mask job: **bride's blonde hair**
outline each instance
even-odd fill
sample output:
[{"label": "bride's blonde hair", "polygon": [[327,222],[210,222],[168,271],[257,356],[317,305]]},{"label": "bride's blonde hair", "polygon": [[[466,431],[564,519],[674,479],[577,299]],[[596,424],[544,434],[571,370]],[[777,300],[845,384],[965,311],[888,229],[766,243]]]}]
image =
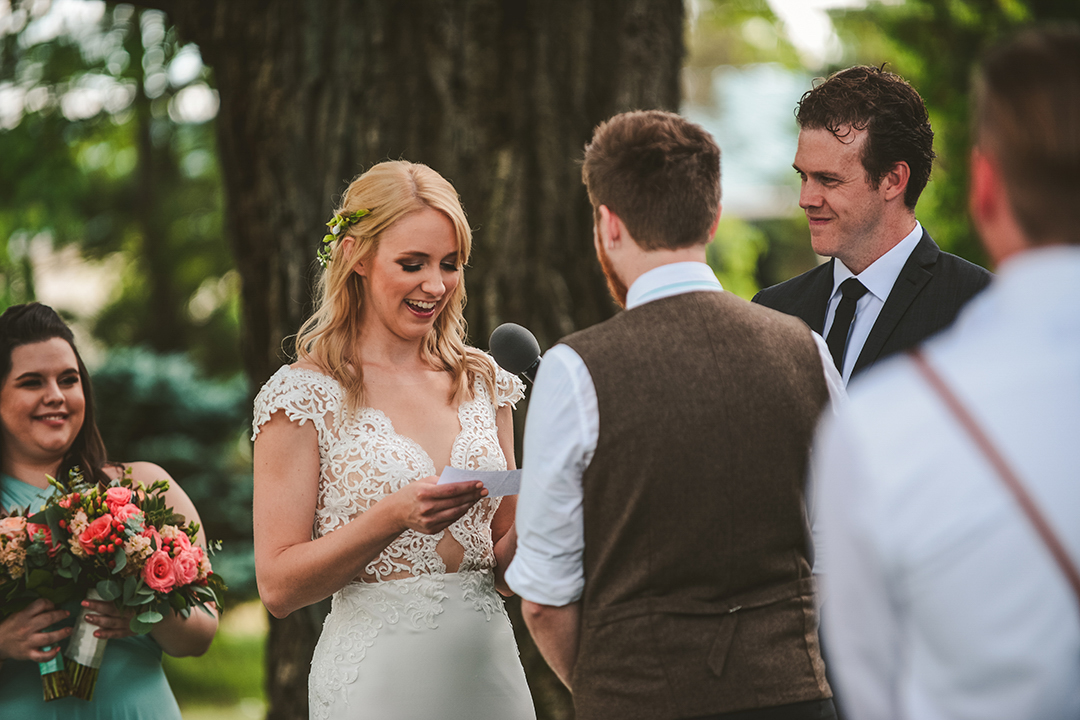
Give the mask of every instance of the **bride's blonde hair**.
[{"label": "bride's blonde hair", "polygon": [[[364,279],[353,270],[357,263],[369,261],[377,251],[381,234],[406,215],[427,208],[442,212],[453,224],[458,247],[456,263],[460,269],[467,263],[471,248],[471,232],[457,193],[447,180],[426,165],[402,161],[390,161],[377,164],[351,182],[344,194],[336,213],[343,216],[365,209],[369,212],[346,229],[335,244],[328,264],[318,282],[316,309],[297,334],[295,347],[296,357],[313,363],[336,380],[345,389],[347,409],[356,409],[365,403],[362,369],[352,356],[359,340],[360,322],[364,297]],[[494,399],[495,372],[491,361],[481,352],[465,345],[466,327],[463,312],[466,296],[462,277],[422,344],[421,358],[433,367],[451,373],[453,380],[450,401],[463,392],[467,395],[478,374]],[[352,244],[343,242],[345,237],[353,238]]]}]

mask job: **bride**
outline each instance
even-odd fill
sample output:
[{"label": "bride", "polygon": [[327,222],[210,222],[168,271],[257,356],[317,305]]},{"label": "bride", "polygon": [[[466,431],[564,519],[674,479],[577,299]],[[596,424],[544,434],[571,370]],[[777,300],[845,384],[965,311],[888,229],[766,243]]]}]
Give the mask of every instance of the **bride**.
[{"label": "bride", "polygon": [[513,463],[512,404],[523,396],[520,381],[496,367],[487,355],[464,345],[462,269],[468,258],[472,236],[456,192],[446,180],[425,165],[397,161],[378,164],[349,184],[325,242],[320,303],[296,339],[297,364],[282,367],[263,387],[254,404],[254,524],[257,580],[263,604],[278,618],[333,594],[332,607],[315,651],[308,683],[311,718],[535,718],[509,619],[497,591],[509,594],[502,575],[513,555],[515,497],[487,498],[481,483],[434,484],[444,467],[499,471]]}]

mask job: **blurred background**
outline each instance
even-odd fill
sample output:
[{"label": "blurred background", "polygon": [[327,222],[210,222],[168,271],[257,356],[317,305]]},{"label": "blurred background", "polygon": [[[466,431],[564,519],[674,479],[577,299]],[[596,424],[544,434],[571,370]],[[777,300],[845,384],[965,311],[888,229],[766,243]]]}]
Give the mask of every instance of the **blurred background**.
[{"label": "blurred background", "polygon": [[[73,326],[94,378],[103,433],[112,458],[150,460],[166,467],[197,503],[210,537],[224,541],[214,567],[229,581],[229,607],[214,645],[203,659],[167,660],[166,668],[186,718],[306,718],[306,658],[321,622],[319,609],[271,624],[255,592],[251,540],[250,397],[288,354],[281,344],[310,310],[314,254],[337,197],[349,179],[381,159],[402,157],[431,164],[458,187],[477,235],[468,275],[471,342],[483,348],[494,326],[511,320],[533,328],[545,349],[565,333],[613,313],[592,251],[589,213],[575,165],[595,123],[620,110],[648,107],[675,109],[710,130],[723,149],[724,214],[708,258],[724,287],[746,298],[817,263],[798,201],[798,177],[791,167],[798,132],[792,109],[814,80],[853,63],[886,64],[914,84],[929,106],[938,161],[916,213],[943,248],[985,265],[966,213],[968,76],[978,52],[1003,33],[1031,21],[1080,19],[1076,0],[619,0],[351,2],[347,0],[154,0],[133,5],[84,0],[0,0],[0,308],[34,299],[54,306]],[[518,636],[541,718],[570,718],[569,701],[524,634]],[[520,434],[525,405],[515,415]]]}]

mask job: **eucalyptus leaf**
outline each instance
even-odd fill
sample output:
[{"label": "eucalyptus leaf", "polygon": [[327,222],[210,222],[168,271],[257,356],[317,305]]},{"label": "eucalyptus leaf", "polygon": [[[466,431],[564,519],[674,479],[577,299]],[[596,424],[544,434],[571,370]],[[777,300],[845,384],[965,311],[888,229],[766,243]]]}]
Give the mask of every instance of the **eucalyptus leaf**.
[{"label": "eucalyptus leaf", "polygon": [[120,587],[118,581],[111,579],[107,579],[97,582],[96,588],[102,599],[110,602],[115,600],[120,597]]},{"label": "eucalyptus leaf", "polygon": [[112,570],[112,574],[118,574],[127,564],[127,558],[122,545],[116,548],[114,556],[115,566]]},{"label": "eucalyptus leaf", "polygon": [[140,621],[138,617],[133,617],[129,626],[132,631],[133,632],[139,635],[146,635],[153,629],[154,625]]},{"label": "eucalyptus leaf", "polygon": [[35,589],[45,585],[51,585],[52,575],[47,571],[40,569],[35,569],[28,572],[26,584],[27,589]]},{"label": "eucalyptus leaf", "polygon": [[163,615],[155,610],[148,610],[137,615],[136,618],[141,622],[151,624],[159,622],[163,619]]}]

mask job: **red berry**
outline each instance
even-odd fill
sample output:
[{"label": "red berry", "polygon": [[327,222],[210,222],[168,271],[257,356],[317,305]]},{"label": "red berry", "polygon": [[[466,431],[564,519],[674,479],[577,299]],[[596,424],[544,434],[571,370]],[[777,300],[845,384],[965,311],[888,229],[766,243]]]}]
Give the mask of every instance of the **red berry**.
[{"label": "red berry", "polygon": [[115,546],[114,544],[110,544],[106,546],[109,553],[111,553],[115,551]]},{"label": "red berry", "polygon": [[62,519],[60,519],[58,523],[59,525],[62,529],[66,529],[67,528],[67,524],[66,520]]}]

